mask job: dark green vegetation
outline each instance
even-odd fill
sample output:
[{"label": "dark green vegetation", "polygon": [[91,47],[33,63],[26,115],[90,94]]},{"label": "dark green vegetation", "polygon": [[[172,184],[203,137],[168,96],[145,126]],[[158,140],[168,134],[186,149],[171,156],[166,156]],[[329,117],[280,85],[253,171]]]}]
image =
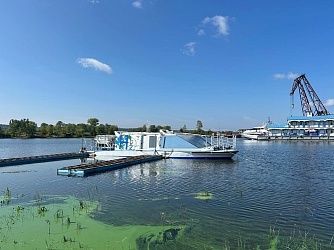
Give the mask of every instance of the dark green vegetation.
[{"label": "dark green vegetation", "polygon": [[[58,121],[55,125],[51,124],[43,123],[39,126],[37,126],[37,123],[28,119],[23,119],[19,120],[11,119],[8,126],[4,126],[0,127],[0,138],[45,138],[58,137],[62,138],[89,137],[93,137],[99,134],[114,134],[114,131],[120,130],[127,131],[142,131],[159,132],[161,129],[166,130],[172,130],[171,126],[151,125],[149,127],[145,123],[142,127],[134,128],[120,128],[116,125],[104,124],[99,124],[99,119],[95,118],[89,118],[86,124],[84,123],[75,124],[69,123],[63,123],[62,121]],[[196,130],[187,130],[185,125],[178,131],[182,132],[195,133],[211,135],[212,131],[210,130],[206,131],[202,130],[202,122],[198,120],[196,126]]]},{"label": "dark green vegetation", "polygon": [[14,119],[10,120],[9,125],[7,129],[0,129],[0,137],[5,138],[29,138],[40,137],[44,138],[57,137],[80,137],[85,136],[87,137],[94,136],[97,134],[113,134],[115,130],[119,128],[115,125],[103,124],[99,124],[99,120],[95,118],[88,119],[86,124],[83,123],[77,124],[68,123],[68,124],[58,121],[55,125],[43,123],[38,127],[36,123],[27,119],[16,120]]}]

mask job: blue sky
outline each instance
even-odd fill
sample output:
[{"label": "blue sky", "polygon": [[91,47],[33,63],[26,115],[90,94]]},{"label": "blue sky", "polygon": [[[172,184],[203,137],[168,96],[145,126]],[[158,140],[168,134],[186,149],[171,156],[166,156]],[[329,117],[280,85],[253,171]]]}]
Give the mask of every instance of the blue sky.
[{"label": "blue sky", "polygon": [[334,14],[334,1],[284,0],[279,1],[257,0],[250,1],[224,0],[75,0],[0,0],[0,104],[1,110],[0,123],[8,124],[10,119],[28,118],[39,125],[43,122],[54,124],[60,121],[67,123],[86,123],[88,118],[96,117],[103,123],[113,124],[122,127],[138,127],[148,122],[155,125],[169,125],[178,130],[185,124],[189,129],[196,127],[196,121],[201,119],[204,129],[219,130],[235,130],[263,124],[269,116],[276,123],[285,123],[288,116],[301,114],[298,91],[294,95],[295,109],[290,108],[290,93],[294,78],[304,73],[314,89],[330,113],[334,113]]}]

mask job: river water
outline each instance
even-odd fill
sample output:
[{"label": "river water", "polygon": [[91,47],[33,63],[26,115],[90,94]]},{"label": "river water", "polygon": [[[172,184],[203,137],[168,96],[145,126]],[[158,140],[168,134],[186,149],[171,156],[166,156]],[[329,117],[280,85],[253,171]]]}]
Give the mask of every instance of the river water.
[{"label": "river water", "polygon": [[[79,164],[79,159],[0,168],[0,191],[4,193],[8,187],[13,197],[23,197],[27,200],[32,199],[38,193],[50,195],[70,195],[80,199],[91,199],[93,195],[100,202],[99,207],[94,214],[94,220],[107,225],[111,225],[122,230],[122,226],[155,225],[182,225],[182,232],[174,239],[169,240],[155,248],[148,249],[266,249],[278,243],[272,240],[277,238],[280,245],[293,249],[295,242],[323,247],[317,249],[326,249],[333,245],[334,225],[334,142],[293,142],[251,141],[239,139],[237,143],[238,153],[233,160],[186,160],[168,159],[134,166],[83,178],[57,176],[57,169],[65,166]],[[55,153],[76,152],[81,148],[82,139],[2,139],[0,143],[0,158],[5,158]],[[14,199],[10,202],[15,205],[19,202]],[[198,197],[198,193],[206,194]],[[118,249],[116,246],[109,249]]]}]

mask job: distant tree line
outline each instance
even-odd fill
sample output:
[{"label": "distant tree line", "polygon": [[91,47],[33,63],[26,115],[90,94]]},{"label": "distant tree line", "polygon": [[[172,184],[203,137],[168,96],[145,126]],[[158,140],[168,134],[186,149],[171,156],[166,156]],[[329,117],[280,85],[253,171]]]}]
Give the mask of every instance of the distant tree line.
[{"label": "distant tree line", "polygon": [[119,129],[116,125],[103,124],[99,124],[99,120],[95,118],[88,119],[86,124],[82,123],[77,124],[67,123],[68,124],[59,121],[55,124],[51,124],[43,123],[38,127],[36,123],[27,119],[16,120],[14,119],[10,120],[9,125],[6,129],[0,127],[0,137],[5,138],[34,138],[39,137],[43,138],[58,137],[70,137],[68,138],[77,137],[92,137],[98,134],[114,134],[114,130],[115,131]]},{"label": "distant tree line", "polygon": [[[142,127],[132,128],[120,128],[116,125],[104,124],[99,124],[99,119],[95,118],[89,118],[86,123],[73,124],[71,123],[65,123],[58,121],[55,125],[51,124],[43,123],[38,127],[36,122],[31,121],[28,119],[20,119],[22,120],[11,119],[8,126],[4,127],[0,127],[0,138],[48,138],[57,137],[61,138],[65,137],[69,138],[82,137],[94,137],[98,134],[114,134],[115,131],[119,130],[133,132],[158,132],[161,130],[167,130],[172,131],[171,126],[151,125],[144,124]],[[204,134],[211,135],[212,130],[204,131],[202,122],[198,119],[196,127],[196,130],[188,130],[185,124],[178,132]]]}]

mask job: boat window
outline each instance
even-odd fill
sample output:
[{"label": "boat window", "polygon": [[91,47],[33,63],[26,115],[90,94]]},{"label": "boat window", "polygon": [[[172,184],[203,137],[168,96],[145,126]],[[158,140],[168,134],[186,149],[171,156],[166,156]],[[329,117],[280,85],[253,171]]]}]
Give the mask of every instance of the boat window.
[{"label": "boat window", "polygon": [[210,138],[205,139],[204,137],[196,135],[181,135],[179,136],[193,145],[198,148],[205,147],[210,145]]},{"label": "boat window", "polygon": [[155,148],[156,146],[156,138],[158,137],[154,136],[150,136],[149,139],[149,148]]},{"label": "boat window", "polygon": [[197,148],[192,144],[190,143],[186,140],[182,138],[178,135],[174,135],[172,136],[165,136],[163,142],[161,146],[160,144],[160,147],[165,148]]}]

